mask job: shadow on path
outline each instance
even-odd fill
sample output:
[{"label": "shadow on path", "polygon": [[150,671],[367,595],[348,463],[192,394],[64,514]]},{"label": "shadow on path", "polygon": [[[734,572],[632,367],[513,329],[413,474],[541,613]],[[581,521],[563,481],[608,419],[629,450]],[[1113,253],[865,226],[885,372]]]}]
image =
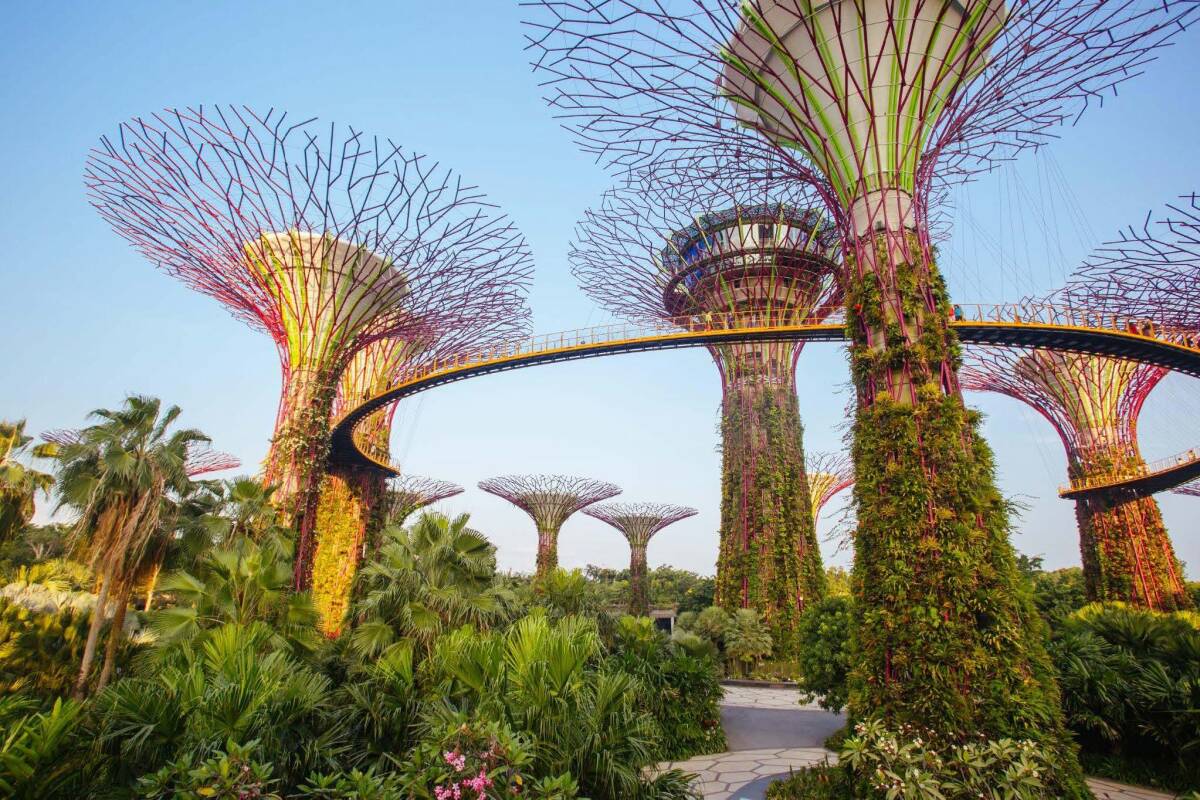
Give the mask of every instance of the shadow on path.
[{"label": "shadow on path", "polygon": [[825,739],[845,724],[844,716],[819,709],[799,707],[792,709],[766,709],[735,706],[721,706],[721,717],[730,751],[808,747],[822,747]]}]

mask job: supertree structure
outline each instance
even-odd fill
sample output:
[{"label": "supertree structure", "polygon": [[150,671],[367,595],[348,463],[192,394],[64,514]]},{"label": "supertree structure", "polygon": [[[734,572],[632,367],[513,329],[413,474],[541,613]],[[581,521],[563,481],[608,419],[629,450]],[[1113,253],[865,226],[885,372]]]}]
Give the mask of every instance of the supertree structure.
[{"label": "supertree structure", "polygon": [[[638,170],[584,217],[571,250],[573,271],[587,293],[607,309],[624,317],[687,327],[759,327],[820,322],[841,306],[835,279],[838,234],[802,187],[775,185],[767,176],[771,165],[762,163],[759,179],[745,182],[739,170],[728,180],[725,160],[709,154],[692,160],[688,172],[705,177],[690,184],[661,181],[652,169]],[[709,345],[722,380],[721,431],[722,474],[721,524],[715,601],[726,608],[755,607],[770,625],[778,651],[791,649],[798,615],[805,603],[823,597],[825,576],[808,505],[809,486],[804,471],[803,433],[794,374],[803,343],[784,340]]]},{"label": "supertree structure", "polygon": [[[209,444],[194,444],[187,447],[185,470],[189,478],[195,478],[211,473],[235,469],[241,466],[241,461],[234,455],[214,449]],[[52,429],[41,434],[41,439],[46,442],[62,446],[81,443],[82,432],[76,429]]]},{"label": "supertree structure", "polygon": [[[386,474],[378,468],[334,464],[322,481],[315,516],[312,595],[323,632],[332,637],[340,633],[359,563],[373,549],[388,512]],[[516,279],[484,288],[464,301],[473,305],[473,309],[459,309],[470,321],[440,336],[403,339],[391,338],[374,340],[356,352],[341,375],[332,411],[336,419],[368,398],[383,391],[414,367],[462,353],[466,348],[481,349],[502,346],[524,333],[528,312],[524,305],[525,281]],[[355,428],[356,444],[380,463],[389,461],[391,430],[398,403],[393,403],[365,417]]]},{"label": "supertree structure", "polygon": [[[1083,486],[1116,474],[1135,474],[1146,469],[1137,441],[1137,422],[1145,399],[1166,373],[1166,369],[1115,358],[1055,351],[1014,348],[973,349],[961,374],[963,388],[1000,393],[1024,402],[1048,420],[1061,438],[1067,455],[1069,477],[1073,485]],[[1120,601],[1156,610],[1176,610],[1192,606],[1156,499],[1116,488],[1086,493],[1075,500],[1082,563],[1088,597],[1094,601]]]},{"label": "supertree structure", "polygon": [[589,505],[618,495],[622,490],[614,484],[587,478],[559,475],[510,475],[483,480],[478,485],[480,489],[504,499],[526,512],[536,524],[538,539],[535,578],[540,579],[558,567],[557,543],[560,529],[570,516]]},{"label": "supertree structure", "polygon": [[853,465],[848,455],[844,453],[809,453],[806,458],[805,469],[810,490],[812,512],[814,525],[823,507],[838,494],[853,485],[854,481]]},{"label": "supertree structure", "polygon": [[479,305],[470,300],[492,287],[526,279],[529,253],[521,236],[484,201],[483,195],[437,162],[351,128],[293,120],[273,110],[262,115],[244,107],[197,107],[171,110],[126,122],[89,154],[85,178],[92,203],[115,230],[163,270],[225,304],[235,316],[272,336],[280,356],[284,385],[264,473],[284,516],[300,528],[294,577],[298,589],[310,585],[313,547],[312,520],[328,447],[330,412],[341,374],[357,351],[379,339],[425,341],[468,324]]},{"label": "supertree structure", "polygon": [[976,0],[953,4],[932,0],[866,0],[818,4],[803,0],[541,0],[530,38],[536,65],[548,75],[550,98],[584,146],[615,167],[669,162],[680,152],[716,144],[749,153],[769,149],[788,161],[791,177],[818,187],[844,238],[844,285],[852,377],[858,399],[851,450],[856,472],[856,662],[851,681],[850,713],[935,726],[949,738],[966,729],[991,737],[1030,736],[1057,751],[1062,795],[1086,794],[1076,760],[1067,746],[1053,678],[1033,609],[1020,591],[1004,505],[995,487],[991,453],[977,433],[978,417],[965,409],[957,382],[958,344],[948,325],[951,308],[930,244],[928,221],[931,193],[1035,146],[1152,58],[1153,50],[1194,18],[1197,3],[1051,0]]},{"label": "supertree structure", "polygon": [[389,524],[403,525],[406,519],[415,511],[439,501],[462,493],[464,488],[452,482],[414,475],[406,475],[392,481],[388,490],[387,501],[389,506],[388,517]]},{"label": "supertree structure", "polygon": [[584,508],[583,513],[607,523],[621,532],[630,545],[630,585],[629,612],[635,616],[649,616],[649,590],[647,574],[647,549],[650,538],[668,526],[698,513],[695,508],[655,503],[605,503]]},{"label": "supertree structure", "polygon": [[1171,491],[1178,494],[1196,497],[1200,497],[1200,482],[1196,481],[1193,481],[1174,488]]}]

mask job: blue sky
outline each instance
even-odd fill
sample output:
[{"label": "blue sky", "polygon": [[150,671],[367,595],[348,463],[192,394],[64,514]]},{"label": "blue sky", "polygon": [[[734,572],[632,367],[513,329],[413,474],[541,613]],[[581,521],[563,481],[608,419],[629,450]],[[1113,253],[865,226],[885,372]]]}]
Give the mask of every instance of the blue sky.
[{"label": "blue sky", "polygon": [[[6,47],[0,50],[0,154],[0,237],[7,255],[0,264],[7,309],[0,322],[6,348],[0,368],[0,418],[27,417],[32,432],[78,425],[90,408],[116,405],[127,392],[149,393],[183,406],[185,423],[201,428],[253,470],[264,455],[279,391],[278,363],[272,342],[230,317],[218,304],[157,272],[112,232],[86,204],[80,175],[88,148],[128,117],[175,105],[230,102],[349,123],[439,158],[482,187],[526,233],[538,264],[532,304],[537,332],[576,328],[608,320],[575,286],[565,258],[574,223],[609,184],[601,170],[577,152],[543,103],[523,49],[519,7],[505,0],[448,3],[352,2],[10,4],[5,11]],[[479,479],[507,472],[567,472],[611,480],[626,488],[624,499],[693,504],[701,513],[664,531],[650,545],[650,561],[712,572],[718,523],[717,372],[706,352],[694,350],[624,356],[526,370],[454,384],[406,401],[397,417],[392,449],[409,471],[461,482],[468,493],[441,505],[448,511],[471,511],[474,523],[497,543],[504,568],[531,569],[536,546],[532,524],[522,513],[473,487]],[[955,234],[942,253],[955,298],[992,303],[1051,288],[1088,249],[1165,200],[1198,187],[1196,74],[1200,74],[1200,50],[1195,31],[1042,154],[969,186],[956,196]],[[1015,545],[1057,567],[1079,563],[1072,504],[1054,495],[1066,472],[1062,449],[1049,426],[1025,407],[1005,398],[970,396],[988,415],[985,432],[996,449],[1002,488],[1028,507],[1016,525]],[[839,346],[810,345],[800,360],[798,380],[809,448],[840,449],[847,393],[844,356]],[[1200,443],[1200,395],[1191,379],[1172,378],[1152,396],[1141,421],[1146,457],[1163,457]],[[559,556],[567,566],[627,564],[627,548],[618,533],[579,514],[564,527]],[[1199,499],[1166,495],[1162,502],[1169,530],[1193,578],[1200,575]],[[830,545],[827,560],[849,562]]]}]

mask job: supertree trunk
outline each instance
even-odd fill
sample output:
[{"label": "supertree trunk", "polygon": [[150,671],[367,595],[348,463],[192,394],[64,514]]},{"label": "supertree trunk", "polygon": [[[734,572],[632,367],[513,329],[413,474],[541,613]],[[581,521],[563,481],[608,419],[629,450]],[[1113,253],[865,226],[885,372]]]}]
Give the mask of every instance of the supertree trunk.
[{"label": "supertree trunk", "polygon": [[809,488],[804,466],[803,432],[793,380],[782,380],[777,384],[736,382],[726,387],[722,416],[722,492],[720,549],[715,602],[728,609],[753,608],[760,612],[771,629],[777,653],[789,653],[795,644],[795,626],[804,605],[824,597],[825,579],[812,516]]},{"label": "supertree trunk", "polygon": [[353,584],[369,533],[374,509],[378,507],[384,488],[382,479],[376,473],[339,469],[328,473],[323,481],[316,516],[317,544],[313,561],[312,598],[319,615],[319,628],[327,637],[334,638],[340,635],[350,603]]},{"label": "supertree trunk", "polygon": [[[1122,602],[1156,611],[1173,611],[1193,608],[1182,579],[1182,571],[1176,557],[1157,502],[1153,497],[1140,497],[1118,490],[1089,493],[1076,500],[1076,517],[1079,531],[1081,556],[1088,599],[1094,602]],[[1124,470],[1144,468],[1144,462],[1139,453],[1109,448],[1109,452],[1095,452],[1073,459],[1072,478],[1076,480],[1113,474],[1118,467]]]},{"label": "supertree trunk", "polygon": [[847,306],[852,372],[860,401],[852,433],[858,525],[853,576],[857,616],[851,684],[851,715],[881,715],[894,724],[936,725],[945,732],[975,730],[991,738],[1034,734],[1053,749],[1063,748],[1064,782],[1073,792],[1082,784],[1061,721],[1057,686],[1043,643],[1045,632],[1017,573],[1005,503],[996,488],[992,453],[978,432],[979,416],[965,408],[956,383],[959,345],[947,322],[952,312],[932,255],[914,233],[882,232],[861,237],[847,259]]},{"label": "supertree trunk", "polygon": [[538,527],[537,532],[538,539],[535,572],[535,579],[539,581],[558,568],[559,563],[557,550],[559,529],[555,528]]},{"label": "supertree trunk", "polygon": [[630,592],[628,608],[629,613],[634,616],[649,616],[650,606],[647,561],[647,546],[643,544],[631,544],[630,561]]}]

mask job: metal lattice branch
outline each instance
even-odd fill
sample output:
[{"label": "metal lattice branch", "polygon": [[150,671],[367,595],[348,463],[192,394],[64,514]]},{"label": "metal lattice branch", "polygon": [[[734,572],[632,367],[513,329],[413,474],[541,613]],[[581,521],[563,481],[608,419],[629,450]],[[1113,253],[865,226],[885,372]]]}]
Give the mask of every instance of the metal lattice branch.
[{"label": "metal lattice branch", "polygon": [[1200,200],[1195,193],[1183,197],[1158,212],[1148,212],[1142,224],[1122,230],[1117,238],[1098,248],[1072,277],[1063,293],[1077,306],[1118,311],[1126,316],[1152,319],[1160,324],[1193,332],[1200,331]]},{"label": "metal lattice branch", "polygon": [[620,494],[621,489],[615,485],[607,482],[580,477],[557,475],[510,475],[479,481],[478,488],[504,499],[526,512],[534,521],[539,531],[557,531],[569,517],[584,507]]},{"label": "metal lattice branch", "polygon": [[[192,478],[211,473],[235,469],[241,466],[241,461],[234,455],[213,449],[210,445],[203,443],[188,444],[185,468],[188,476]],[[82,441],[82,431],[74,429],[55,429],[40,434],[44,441],[62,446],[78,444]]]},{"label": "metal lattice branch", "polygon": [[395,524],[400,524],[416,510],[444,499],[460,494],[464,491],[463,487],[451,482],[415,475],[405,475],[392,481],[388,494],[388,499],[391,504],[391,511],[388,516]]},{"label": "metal lattice branch", "polygon": [[583,513],[611,525],[623,534],[632,547],[645,547],[654,535],[670,525],[699,513],[695,508],[673,505],[643,502],[641,503],[608,503],[596,505],[583,509]]},{"label": "metal lattice branch", "polygon": [[[918,203],[938,181],[959,181],[1045,142],[1153,60],[1155,51],[1191,22],[1197,13],[1196,1],[1141,2],[1050,0],[981,1],[949,9],[934,0],[813,5],[805,0],[535,0],[528,38],[536,67],[546,76],[547,100],[562,115],[582,146],[610,165],[625,168],[672,159],[690,147],[733,147],[750,154],[774,147],[794,178],[821,185],[832,207],[845,207],[864,192],[895,185],[917,195]],[[885,76],[902,76],[889,92],[875,91]],[[934,24],[886,24],[896,19],[929,20]]]},{"label": "metal lattice branch", "polygon": [[854,484],[854,468],[848,454],[844,453],[820,452],[816,453],[808,452],[805,459],[805,468],[809,485],[814,519],[818,516],[823,507],[836,495]]},{"label": "metal lattice branch", "polygon": [[989,348],[972,350],[959,377],[964,389],[1001,393],[1026,403],[1048,420],[1062,439],[1071,465],[1072,476],[1098,468],[1095,460],[1117,458],[1122,464],[1108,464],[1109,469],[1119,468],[1129,462],[1142,463],[1137,441],[1137,422],[1145,399],[1166,373],[1164,369],[1119,359],[1055,351],[1014,348]]},{"label": "metal lattice branch", "polygon": [[1195,481],[1174,488],[1170,491],[1177,494],[1200,497],[1200,481]]}]

